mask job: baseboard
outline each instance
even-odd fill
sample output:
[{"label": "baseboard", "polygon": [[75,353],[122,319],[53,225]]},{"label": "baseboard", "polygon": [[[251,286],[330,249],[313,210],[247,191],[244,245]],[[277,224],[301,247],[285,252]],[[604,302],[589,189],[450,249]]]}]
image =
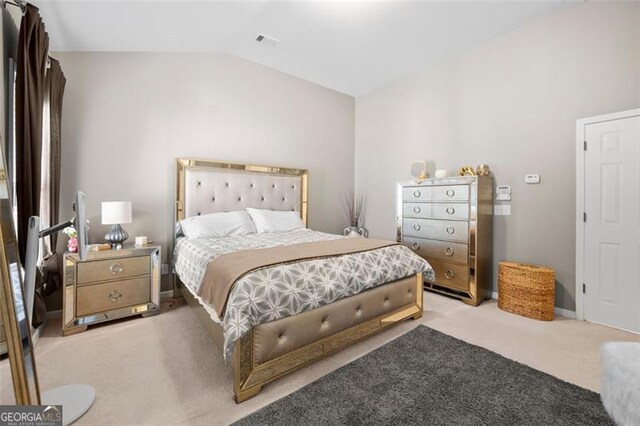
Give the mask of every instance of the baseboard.
[{"label": "baseboard", "polygon": [[167,290],[165,291],[161,291],[160,296],[160,300],[166,300],[173,299],[174,297],[174,291],[172,290]]},{"label": "baseboard", "polygon": [[[574,319],[576,318],[576,314],[575,311],[570,310],[563,308],[558,307],[554,307],[554,314],[558,316],[562,316],[567,318]],[[498,300],[498,292],[493,291],[491,294],[491,298],[497,300]]]},{"label": "baseboard", "polygon": [[47,319],[54,319],[61,318],[62,316],[62,310],[58,309],[60,310],[47,311],[46,314]]}]

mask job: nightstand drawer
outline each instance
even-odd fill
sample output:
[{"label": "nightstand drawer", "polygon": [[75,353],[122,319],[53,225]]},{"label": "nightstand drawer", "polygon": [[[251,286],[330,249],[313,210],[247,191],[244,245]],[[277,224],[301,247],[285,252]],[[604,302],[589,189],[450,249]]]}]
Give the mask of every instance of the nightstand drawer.
[{"label": "nightstand drawer", "polygon": [[96,313],[149,302],[150,298],[150,276],[101,284],[88,285],[77,288],[77,301],[76,310],[78,316],[90,315]]},{"label": "nightstand drawer", "polygon": [[136,257],[120,258],[79,263],[77,269],[78,273],[77,280],[78,284],[88,283],[116,279],[120,279],[148,274],[150,273],[151,264],[149,256],[140,256]]}]

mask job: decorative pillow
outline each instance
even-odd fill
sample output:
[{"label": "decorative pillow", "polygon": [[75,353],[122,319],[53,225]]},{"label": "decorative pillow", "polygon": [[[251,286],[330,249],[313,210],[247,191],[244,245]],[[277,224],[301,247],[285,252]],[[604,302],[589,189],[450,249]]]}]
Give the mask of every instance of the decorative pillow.
[{"label": "decorative pillow", "polygon": [[278,232],[282,232],[305,228],[304,222],[302,220],[299,212],[293,211],[278,211],[250,208],[246,208],[247,211],[254,223],[258,233]]},{"label": "decorative pillow", "polygon": [[229,212],[214,213],[192,217],[179,221],[183,234],[188,238],[222,237],[236,235],[244,235],[258,232],[247,211],[235,211]]}]

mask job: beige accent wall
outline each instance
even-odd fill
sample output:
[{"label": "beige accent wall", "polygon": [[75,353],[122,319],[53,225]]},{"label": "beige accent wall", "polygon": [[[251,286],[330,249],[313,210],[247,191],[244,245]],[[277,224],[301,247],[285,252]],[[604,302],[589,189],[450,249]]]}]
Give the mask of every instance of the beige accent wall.
[{"label": "beige accent wall", "polygon": [[[340,205],[341,194],[353,186],[354,160],[354,98],[227,54],[84,53],[56,53],[67,78],[63,116],[62,189],[62,217],[70,217],[74,191],[81,190],[87,194],[91,242],[101,242],[109,227],[100,224],[100,201],[129,200],[133,203],[133,223],[124,226],[131,236],[144,235],[163,246],[163,260],[167,259],[167,248],[172,238],[175,162],[176,157],[193,157],[237,162],[307,168],[310,174],[309,226],[322,231],[339,232],[345,224]],[[165,276],[162,289],[171,288]]]},{"label": "beige accent wall", "polygon": [[[494,262],[505,259],[543,264],[556,269],[558,307],[575,310],[575,197],[576,119],[640,107],[640,3],[587,3],[574,5],[486,43],[423,72],[356,99],[356,145],[355,187],[368,196],[366,223],[373,237],[395,238],[395,181],[408,178],[410,163],[415,160],[428,160],[431,174],[436,167],[455,171],[463,165],[489,164],[498,184],[512,185],[511,216],[499,216],[494,219]],[[541,173],[542,184],[526,186],[523,176],[528,173]]]}]

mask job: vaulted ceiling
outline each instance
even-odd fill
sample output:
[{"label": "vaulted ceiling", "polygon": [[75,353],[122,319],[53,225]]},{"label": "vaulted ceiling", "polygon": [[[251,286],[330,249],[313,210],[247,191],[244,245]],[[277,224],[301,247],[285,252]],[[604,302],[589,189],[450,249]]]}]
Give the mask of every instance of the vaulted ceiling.
[{"label": "vaulted ceiling", "polygon": [[[230,53],[349,95],[357,96],[421,70],[446,58],[543,16],[568,4],[561,2],[401,2],[397,1],[379,2],[311,2],[307,1],[293,2],[257,1],[245,2],[195,1],[129,1],[59,0],[35,1],[47,25],[54,51],[181,52],[207,52]],[[255,42],[259,32],[278,39],[279,43],[273,47]]]}]

